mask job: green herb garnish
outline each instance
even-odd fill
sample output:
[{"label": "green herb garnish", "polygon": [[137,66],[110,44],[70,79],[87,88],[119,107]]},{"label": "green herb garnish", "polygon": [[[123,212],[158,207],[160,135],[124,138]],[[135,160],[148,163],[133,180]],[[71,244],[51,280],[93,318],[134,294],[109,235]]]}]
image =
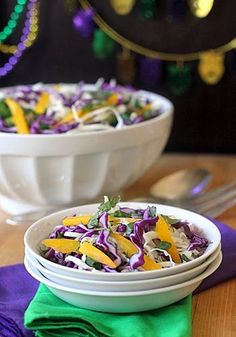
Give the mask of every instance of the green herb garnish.
[{"label": "green herb garnish", "polygon": [[88,266],[95,268],[97,270],[101,270],[102,268],[102,264],[98,262],[87,256],[85,262]]},{"label": "green herb garnish", "polygon": [[92,228],[94,228],[98,226],[98,212],[96,212],[96,213],[92,215],[88,223],[87,227],[91,229]]},{"label": "green herb garnish", "polygon": [[174,224],[178,223],[180,220],[175,218],[172,218],[168,216],[164,215],[162,215],[162,216],[167,223],[171,225]]},{"label": "green herb garnish", "polygon": [[170,243],[166,241],[161,241],[157,244],[157,248],[162,250],[166,250],[166,251],[170,249],[171,247],[171,243]]},{"label": "green herb garnish", "polygon": [[186,262],[192,261],[184,254],[181,254],[182,260]]},{"label": "green herb garnish", "polygon": [[6,103],[2,101],[0,101],[0,117],[2,117],[4,119],[11,116],[11,112]]},{"label": "green herb garnish", "polygon": [[157,211],[156,207],[155,206],[151,206],[150,208],[149,206],[149,213],[151,217],[156,217]]},{"label": "green herb garnish", "polygon": [[100,205],[98,208],[100,211],[106,211],[108,212],[117,205],[120,201],[120,196],[116,196],[111,198],[108,197],[106,198],[107,200],[101,204]]}]

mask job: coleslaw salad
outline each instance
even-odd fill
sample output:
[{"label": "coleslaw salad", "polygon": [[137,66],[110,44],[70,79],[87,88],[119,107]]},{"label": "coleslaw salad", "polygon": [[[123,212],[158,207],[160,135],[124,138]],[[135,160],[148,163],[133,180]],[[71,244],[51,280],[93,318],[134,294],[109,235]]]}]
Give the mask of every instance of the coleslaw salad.
[{"label": "coleslaw salad", "polygon": [[25,85],[6,88],[0,91],[0,132],[24,134],[49,134],[72,133],[79,133],[85,131],[97,131],[115,128],[119,129],[130,125],[137,124],[156,117],[161,114],[161,106],[159,107],[149,99],[133,88],[119,85],[113,80],[107,83],[102,79],[100,79],[93,85],[89,85],[82,82],[71,84],[62,83],[58,84],[49,84],[39,83],[31,85]]},{"label": "coleslaw salad", "polygon": [[148,206],[143,209],[135,209],[128,207],[119,207],[120,197],[110,198],[106,196],[94,214],[67,216],[56,226],[47,239],[42,241],[41,254],[47,259],[58,264],[81,270],[107,272],[111,273],[134,272],[167,268],[193,260],[202,255],[211,243],[199,232],[194,224],[190,223],[184,219],[178,219],[173,216],[168,216],[158,213],[158,206]]}]

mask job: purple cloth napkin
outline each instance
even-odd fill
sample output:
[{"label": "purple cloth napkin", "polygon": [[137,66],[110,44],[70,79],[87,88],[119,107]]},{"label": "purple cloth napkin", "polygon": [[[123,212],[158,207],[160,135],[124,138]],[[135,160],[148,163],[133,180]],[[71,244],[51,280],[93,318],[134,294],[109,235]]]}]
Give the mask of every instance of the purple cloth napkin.
[{"label": "purple cloth napkin", "polygon": [[[23,319],[24,313],[35,293],[38,287],[38,282],[29,275],[22,264],[17,264],[17,265],[2,267],[0,269],[0,337],[32,337],[34,336],[33,332],[25,329],[23,323]],[[195,292],[198,293],[226,280],[236,277],[236,264],[231,262],[236,258],[236,231],[229,227],[215,220],[214,222],[221,232],[222,238],[222,244],[223,260],[221,265],[216,272],[205,280]]]},{"label": "purple cloth napkin", "polygon": [[221,240],[223,259],[221,264],[219,268],[198,287],[194,293],[195,294],[199,293],[207,289],[212,287],[217,284],[230,279],[236,277],[236,264],[231,262],[236,259],[236,231],[228,226],[223,224],[216,220],[211,219],[215,224],[218,228],[221,233]]},{"label": "purple cloth napkin", "polygon": [[8,266],[0,268],[0,337],[31,337],[35,335],[30,331],[25,329],[23,323],[23,319],[24,313],[35,293],[38,287],[39,282],[32,278],[25,269],[23,264],[18,264],[16,265]]}]

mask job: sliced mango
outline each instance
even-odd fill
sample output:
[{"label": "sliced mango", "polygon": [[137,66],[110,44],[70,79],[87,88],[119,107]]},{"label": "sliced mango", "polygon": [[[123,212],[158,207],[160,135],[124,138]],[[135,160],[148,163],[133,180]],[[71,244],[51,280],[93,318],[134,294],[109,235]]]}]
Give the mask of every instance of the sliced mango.
[{"label": "sliced mango", "polygon": [[106,265],[111,268],[113,269],[117,267],[115,263],[111,260],[111,258],[107,256],[107,255],[97,248],[90,243],[88,242],[83,242],[82,244],[81,242],[80,250],[79,248],[80,253],[84,254],[89,257],[96,261]]},{"label": "sliced mango", "polygon": [[[87,225],[89,222],[91,218],[91,215],[83,215],[85,216],[80,216],[68,217],[62,220],[64,226],[68,226],[82,224]],[[134,222],[138,221],[141,219],[129,218],[120,218],[116,217],[108,216],[108,220],[118,224],[124,222],[122,221]]]},{"label": "sliced mango", "polygon": [[110,237],[114,238],[118,245],[125,254],[129,257],[130,257],[138,252],[138,250],[136,246],[129,240],[124,237],[118,233],[112,232],[110,232]]},{"label": "sliced mango", "polygon": [[[137,248],[131,241],[119,234],[114,232],[111,232],[110,235],[113,239],[114,238],[118,245],[125,254],[129,257],[139,252]],[[161,269],[161,265],[150,258],[149,256],[145,255],[144,256],[144,263],[142,266],[143,269],[148,270]]]},{"label": "sliced mango", "polygon": [[110,95],[107,99],[107,103],[110,105],[116,105],[119,101],[119,96],[117,94],[114,94]]},{"label": "sliced mango", "polygon": [[30,133],[28,125],[24,115],[24,111],[21,107],[17,102],[10,98],[7,98],[6,97],[5,102],[8,106],[11,112],[13,121],[16,127],[17,131],[17,133],[22,134],[28,134]]},{"label": "sliced mango", "polygon": [[[69,123],[75,120],[74,117],[74,116],[71,111],[68,111],[67,115],[60,120],[55,124],[55,128],[56,127],[60,125],[65,123]],[[81,117],[85,114],[84,113],[82,110],[78,110],[77,112],[77,116],[80,117]]]},{"label": "sliced mango", "polygon": [[71,226],[80,224],[87,225],[89,222],[91,218],[91,215],[85,215],[81,216],[67,217],[62,221],[64,226]]},{"label": "sliced mango", "polygon": [[137,218],[116,217],[109,216],[108,219],[108,220],[118,224],[121,223],[128,221],[129,223],[134,222],[142,220]]},{"label": "sliced mango", "polygon": [[156,224],[156,231],[161,241],[166,241],[170,243],[171,245],[171,246],[168,250],[168,252],[171,256],[174,262],[177,263],[181,263],[181,259],[178,251],[172,238],[171,233],[169,226],[169,225],[166,221],[162,216],[159,216],[159,218]]},{"label": "sliced mango", "polygon": [[147,255],[144,255],[144,264],[142,266],[143,269],[146,270],[155,270],[160,269],[162,268],[160,264],[156,262]]},{"label": "sliced mango", "polygon": [[50,95],[46,92],[42,92],[42,93],[39,98],[39,99],[34,108],[34,111],[38,114],[43,114],[48,106],[50,99]]},{"label": "sliced mango", "polygon": [[78,250],[80,246],[80,242],[76,240],[67,239],[61,238],[56,238],[52,239],[46,239],[42,241],[43,244],[49,248],[51,248],[58,252],[63,253],[79,252],[78,251]]},{"label": "sliced mango", "polygon": [[68,112],[68,114],[56,123],[55,126],[56,127],[62,124],[67,123],[68,123],[74,120],[74,118],[72,112],[70,112],[72,111]]},{"label": "sliced mango", "polygon": [[138,109],[136,112],[137,115],[141,115],[147,110],[153,109],[152,108],[152,103],[149,103],[147,104],[143,107]]}]

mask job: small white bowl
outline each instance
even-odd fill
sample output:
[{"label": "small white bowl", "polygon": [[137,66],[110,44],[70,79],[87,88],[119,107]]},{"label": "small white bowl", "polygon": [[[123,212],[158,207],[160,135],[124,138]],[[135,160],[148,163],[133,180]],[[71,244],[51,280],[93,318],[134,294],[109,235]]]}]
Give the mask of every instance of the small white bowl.
[{"label": "small white bowl", "polygon": [[[28,135],[4,133],[0,131],[0,205],[2,209],[9,213],[17,214],[46,208],[49,204],[52,208],[66,208],[81,204],[94,202],[104,195],[113,195],[134,182],[141,177],[160,156],[169,138],[173,117],[173,104],[167,99],[162,96],[146,91],[138,91],[137,95],[151,100],[156,107],[160,109],[161,115],[141,123],[117,129],[111,129],[99,131],[88,131],[75,134],[60,134],[48,135],[32,134]],[[87,88],[95,88],[92,84]]]},{"label": "small white bowl", "polygon": [[160,278],[156,278],[140,280],[122,281],[103,281],[86,279],[82,279],[78,277],[73,277],[67,276],[51,271],[47,269],[38,262],[26,249],[25,254],[26,260],[33,268],[38,270],[41,274],[49,280],[57,284],[68,287],[71,287],[75,289],[95,291],[105,291],[116,292],[125,291],[123,292],[149,290],[178,284],[190,280],[199,275],[214,261],[221,251],[221,247],[219,247],[213,254],[200,265],[194,268],[181,273],[168,276]]},{"label": "small white bowl", "polygon": [[27,270],[35,279],[44,284],[59,298],[68,303],[82,308],[96,311],[116,313],[135,312],[150,310],[160,308],[171,304],[182,299],[190,294],[200,285],[203,280],[214,272],[219,266],[222,260],[222,255],[220,251],[217,257],[202,274],[190,280],[180,284],[162,288],[143,291],[119,292],[110,292],[88,291],[76,289],[59,285],[47,279],[25,259],[24,263]]},{"label": "small white bowl", "polygon": [[47,238],[56,225],[60,223],[65,216],[70,216],[76,213],[79,214],[92,214],[97,210],[98,204],[87,205],[61,211],[50,215],[39,220],[29,227],[25,234],[24,241],[25,246],[30,255],[34,256],[44,267],[59,274],[84,279],[107,281],[122,281],[148,279],[162,277],[179,273],[193,268],[203,263],[208,257],[214,253],[216,249],[220,246],[221,236],[219,231],[212,221],[200,215],[190,211],[175,207],[170,206],[145,203],[126,202],[124,203],[120,203],[121,206],[125,206],[133,208],[141,208],[145,209],[148,205],[156,206],[158,213],[169,215],[174,215],[180,219],[184,219],[196,225],[198,229],[203,231],[203,235],[211,242],[207,248],[203,255],[191,261],[177,265],[173,267],[157,270],[137,272],[115,273],[108,273],[96,271],[82,271],[57,264],[46,259],[40,255],[40,246],[43,239]]}]

